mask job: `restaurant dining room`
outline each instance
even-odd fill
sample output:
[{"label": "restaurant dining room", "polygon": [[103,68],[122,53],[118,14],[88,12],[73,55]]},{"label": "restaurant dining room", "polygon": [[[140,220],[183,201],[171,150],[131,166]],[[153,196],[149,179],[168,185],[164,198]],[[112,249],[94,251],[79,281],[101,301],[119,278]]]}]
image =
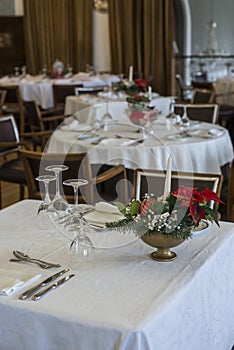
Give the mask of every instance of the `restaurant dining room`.
[{"label": "restaurant dining room", "polygon": [[234,350],[234,74],[234,0],[202,0],[0,0],[0,310],[0,350],[193,350]]}]

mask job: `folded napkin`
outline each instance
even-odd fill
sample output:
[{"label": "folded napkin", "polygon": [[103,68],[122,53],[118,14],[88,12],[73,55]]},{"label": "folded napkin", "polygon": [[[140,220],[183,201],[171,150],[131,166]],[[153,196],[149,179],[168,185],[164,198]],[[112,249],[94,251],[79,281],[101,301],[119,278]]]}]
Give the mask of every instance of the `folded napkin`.
[{"label": "folded napkin", "polygon": [[219,129],[217,129],[213,128],[209,130],[208,133],[210,135],[214,137],[218,137],[222,135],[223,134],[223,130]]},{"label": "folded napkin", "polygon": [[0,295],[7,296],[19,291],[20,290],[23,288],[28,286],[35,282],[41,278],[41,274],[39,274],[27,280],[26,278],[25,281],[21,279],[15,279],[14,277],[8,276],[3,276],[3,274],[0,278]]},{"label": "folded napkin", "polygon": [[100,226],[105,227],[105,223],[114,222],[124,218],[124,217],[119,211],[117,207],[108,203],[104,202],[101,202],[97,203],[94,210],[88,213],[84,216],[87,221],[92,224],[93,223],[94,225],[97,224]]},{"label": "folded napkin", "polygon": [[125,138],[107,138],[109,139],[104,139],[98,144],[101,144],[111,146],[125,146],[129,145],[134,144],[137,142],[137,138],[135,141],[135,139],[133,140]]},{"label": "folded napkin", "polygon": [[61,127],[62,130],[69,131],[78,131],[82,132],[88,130],[90,130],[90,125],[83,123],[79,123],[79,121],[75,119],[76,120],[74,120],[68,124],[66,124],[62,126]]}]

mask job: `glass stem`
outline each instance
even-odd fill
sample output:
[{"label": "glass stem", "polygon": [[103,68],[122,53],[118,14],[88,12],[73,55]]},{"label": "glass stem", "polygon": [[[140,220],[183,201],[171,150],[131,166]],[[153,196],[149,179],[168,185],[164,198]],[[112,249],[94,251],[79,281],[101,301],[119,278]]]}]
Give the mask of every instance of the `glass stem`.
[{"label": "glass stem", "polygon": [[49,188],[49,182],[45,181],[45,193],[44,202],[46,203],[50,203]]},{"label": "glass stem", "polygon": [[75,206],[78,206],[78,186],[74,186],[74,202]]},{"label": "glass stem", "polygon": [[60,192],[59,183],[60,185],[59,176],[59,172],[55,172],[56,180],[56,192],[55,197],[59,197],[60,196]]}]

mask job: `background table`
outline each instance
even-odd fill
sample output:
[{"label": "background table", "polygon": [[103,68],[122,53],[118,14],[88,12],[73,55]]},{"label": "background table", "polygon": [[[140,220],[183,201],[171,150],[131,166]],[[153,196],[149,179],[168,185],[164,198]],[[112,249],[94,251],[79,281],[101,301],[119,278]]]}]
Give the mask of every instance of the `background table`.
[{"label": "background table", "polygon": [[[60,128],[54,132],[49,141],[47,152],[59,152],[63,153],[70,152],[88,152],[91,163],[116,165],[122,163],[128,168],[133,170],[137,168],[166,170],[168,157],[171,153],[173,160],[173,170],[194,172],[207,173],[220,173],[220,168],[226,164],[231,162],[233,158],[233,146],[228,132],[226,129],[219,126],[207,123],[200,123],[194,127],[200,130],[208,130],[212,129],[219,130],[223,130],[222,135],[212,138],[203,138],[196,135],[182,139],[174,139],[173,137],[178,130],[164,117],[161,117],[153,123],[154,134],[147,139],[142,143],[135,146],[127,145],[122,146],[111,143],[113,140],[108,140],[95,146],[89,142],[84,140],[80,140],[78,129],[75,131]],[[118,121],[120,121],[119,126],[123,131],[126,124],[126,131],[129,125],[127,115],[120,111]],[[79,124],[88,128],[93,124],[92,118],[87,120],[87,124]],[[128,132],[118,132],[118,123],[115,134],[119,134],[128,136]],[[85,120],[86,111],[84,110],[79,113]],[[127,104],[120,103],[121,109],[127,108]],[[108,137],[108,131],[104,136]],[[125,124],[120,123],[125,121]]]},{"label": "background table", "polygon": [[26,77],[21,78],[14,77],[10,77],[6,76],[0,79],[0,86],[4,87],[4,85],[19,85],[23,100],[28,101],[35,100],[36,102],[41,108],[46,109],[52,108],[54,106],[52,85],[55,84],[81,84],[85,87],[89,87],[98,86],[103,87],[107,85],[109,86],[114,82],[119,81],[119,77],[115,75],[106,74],[91,76],[89,74],[80,72],[71,78],[57,79],[51,79],[47,78],[45,79],[41,76],[32,76],[28,74]]},{"label": "background table", "polygon": [[[66,96],[65,109],[64,115],[69,115],[73,114],[83,109],[87,109],[91,107],[96,106],[96,112],[98,120],[105,112],[107,107],[105,102],[108,102],[111,114],[113,115],[113,118],[117,118],[117,120],[121,120],[127,105],[124,101],[126,101],[126,95],[120,96],[113,94],[109,95],[104,93],[99,93],[99,95],[97,96],[87,94],[78,96]],[[170,96],[166,97],[161,96],[153,92],[153,97],[151,103],[152,106],[161,111],[163,115],[167,115],[169,112],[171,97]],[[106,95],[107,98],[103,97]]]},{"label": "background table", "polygon": [[[152,260],[147,255],[153,250],[140,240],[121,248],[101,250],[96,250],[96,264],[93,270],[75,272],[76,276],[68,282],[39,301],[19,301],[16,295],[6,297],[0,295],[0,348],[6,350],[18,349],[95,350],[177,350],[198,349],[230,350],[234,342],[234,325],[233,321],[234,307],[234,253],[234,224],[221,222],[219,228],[213,224],[203,234],[190,239],[174,249],[179,254],[176,261],[168,263],[159,263]],[[6,272],[42,274],[44,278],[54,272],[44,271],[31,265],[9,263],[13,250],[20,250],[39,258],[43,258],[66,265],[66,244],[56,232],[53,237],[38,228],[36,214],[39,203],[38,201],[27,200],[0,211],[0,248],[1,276]]]}]

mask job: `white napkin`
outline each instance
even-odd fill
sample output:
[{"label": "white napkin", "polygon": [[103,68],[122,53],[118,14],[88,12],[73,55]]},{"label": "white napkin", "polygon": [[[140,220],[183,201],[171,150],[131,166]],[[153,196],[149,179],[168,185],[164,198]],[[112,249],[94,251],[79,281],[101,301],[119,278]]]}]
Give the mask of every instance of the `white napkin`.
[{"label": "white napkin", "polygon": [[82,132],[87,130],[91,130],[89,129],[91,128],[89,124],[81,123],[80,124],[78,120],[74,120],[68,124],[66,124],[62,126],[61,127],[62,130],[69,131],[78,131]]},{"label": "white napkin", "polygon": [[137,140],[132,140],[125,138],[107,138],[109,139],[104,139],[99,143],[101,144],[111,146],[125,146],[133,144],[131,143],[136,143]]},{"label": "white napkin", "polygon": [[114,222],[124,218],[124,217],[119,211],[117,207],[106,202],[100,202],[98,203],[97,203],[94,210],[88,213],[84,216],[87,221],[92,224],[93,223],[94,225],[97,224],[100,226],[105,227],[105,223]]},{"label": "white napkin", "polygon": [[223,133],[224,132],[220,129],[217,129],[213,128],[209,130],[208,133],[210,135],[214,137],[218,137],[222,135]]},{"label": "white napkin", "polygon": [[100,211],[98,212],[103,212],[115,214],[120,214],[118,207],[114,205],[107,202],[97,202],[95,206],[95,210]]},{"label": "white napkin", "polygon": [[39,274],[29,279],[24,281],[20,279],[16,279],[10,276],[1,276],[0,279],[0,295],[7,296],[13,293],[17,292],[23,288],[28,286],[35,282],[41,278],[41,274]]}]

